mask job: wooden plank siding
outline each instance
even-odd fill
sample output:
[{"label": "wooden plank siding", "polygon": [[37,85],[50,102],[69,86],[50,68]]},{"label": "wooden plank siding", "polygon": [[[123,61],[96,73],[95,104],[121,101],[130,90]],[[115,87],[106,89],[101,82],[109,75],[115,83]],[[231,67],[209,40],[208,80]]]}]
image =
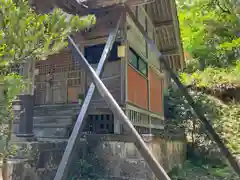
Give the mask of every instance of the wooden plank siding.
[{"label": "wooden plank siding", "polygon": [[[85,80],[85,72],[77,65],[73,65],[72,62],[71,51],[64,50],[58,54],[51,56],[45,61],[39,61],[36,65],[36,69],[39,69],[39,74],[35,78],[36,91],[35,92],[36,100],[36,104],[49,104],[56,103],[77,102],[77,98],[74,98],[74,93],[81,94],[85,94],[85,86],[84,88]],[[51,80],[51,87],[47,85]]]},{"label": "wooden plank siding", "polygon": [[127,16],[127,39],[130,47],[133,47],[134,49],[138,54],[143,56],[146,57],[146,43],[144,38],[141,34],[139,30],[137,28],[133,23],[131,19]]},{"label": "wooden plank siding", "polygon": [[[107,88],[113,96],[118,103],[121,104],[121,60],[117,60],[119,61],[107,62],[106,64],[103,71],[102,78],[101,78],[103,82]],[[92,102],[93,100],[96,104],[96,108],[107,108],[108,106],[97,90],[96,90],[92,98]],[[87,87],[89,87],[92,81],[88,78],[87,79]],[[97,66],[97,64],[93,64],[92,67],[95,69]]]},{"label": "wooden plank siding", "polygon": [[[54,56],[50,56],[47,60],[38,62],[35,68],[39,69],[39,75],[37,75],[35,80],[36,88],[35,97],[36,95],[36,105],[49,104],[65,104],[78,103],[78,94],[85,94],[92,81],[87,77],[86,71],[79,66],[81,65],[75,65],[72,60],[72,56],[70,51],[65,50],[60,53]],[[121,60],[106,62],[103,72],[102,77],[103,82],[116,100],[120,105],[122,101],[121,98]],[[92,113],[97,109],[108,109],[108,106],[100,95],[97,90],[96,90],[93,96],[91,108],[90,108]],[[50,73],[53,80],[53,83],[51,87],[47,89],[49,76],[47,75]],[[97,64],[91,64],[94,69],[97,67]],[[51,95],[50,99],[46,97],[47,93]]]},{"label": "wooden plank siding", "polygon": [[128,65],[128,102],[129,102],[140,107],[144,109],[148,109],[148,83],[146,78],[138,72],[130,65]]}]

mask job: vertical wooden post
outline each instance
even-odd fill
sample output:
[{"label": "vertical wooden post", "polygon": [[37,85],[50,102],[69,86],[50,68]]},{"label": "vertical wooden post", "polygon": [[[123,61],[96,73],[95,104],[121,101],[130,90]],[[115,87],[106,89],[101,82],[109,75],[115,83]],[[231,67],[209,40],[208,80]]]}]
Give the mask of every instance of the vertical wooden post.
[{"label": "vertical wooden post", "polygon": [[115,117],[114,118],[114,134],[120,134],[121,132],[121,124],[120,120]]},{"label": "vertical wooden post", "polygon": [[34,91],[34,87],[35,67],[35,60],[29,59],[23,64],[20,70],[20,74],[26,79],[28,83],[26,87],[23,92],[19,95],[19,98],[21,102],[21,110],[19,126],[18,132],[16,134],[17,137],[31,138],[35,135],[33,134],[33,130],[34,102],[34,97],[33,95]]}]

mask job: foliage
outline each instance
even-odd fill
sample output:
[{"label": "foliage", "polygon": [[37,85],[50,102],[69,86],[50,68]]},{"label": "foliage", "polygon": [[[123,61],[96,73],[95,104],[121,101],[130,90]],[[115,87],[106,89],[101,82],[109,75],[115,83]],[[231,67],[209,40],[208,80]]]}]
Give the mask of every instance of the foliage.
[{"label": "foliage", "polygon": [[1,136],[0,141],[4,144],[3,147],[4,147],[3,152],[0,157],[2,161],[2,178],[3,180],[7,180],[9,179],[8,166],[8,158],[16,152],[16,147],[10,143],[12,134],[13,125],[14,117],[14,113],[12,108],[12,104],[14,99],[21,91],[24,87],[24,84],[21,77],[19,75],[12,73],[14,74],[9,74],[6,76],[2,76],[0,77],[1,87],[1,93],[0,112],[0,132]]},{"label": "foliage", "polygon": [[94,174],[94,170],[92,166],[93,165],[91,165],[86,161],[81,159],[77,161],[76,162],[74,166],[74,168],[71,172],[69,180],[73,180],[84,179],[82,178],[86,179],[93,180],[101,178],[95,173]]},{"label": "foliage", "polygon": [[236,87],[240,85],[240,61],[236,61],[235,65],[229,66],[226,68],[220,67],[222,68],[216,67],[212,67],[210,66],[205,68],[203,71],[197,70],[191,73],[182,73],[181,72],[180,77],[182,81],[185,85],[194,85],[198,87],[202,87],[215,88],[219,86],[224,84],[228,84],[229,86]]},{"label": "foliage", "polygon": [[[240,123],[239,119],[240,117],[240,105],[236,104],[223,104],[220,100],[213,97],[200,92],[191,91],[191,94],[197,104],[202,108],[202,112],[206,115],[220,136],[233,153],[240,154],[240,135],[239,131]],[[199,149],[206,156],[213,157],[212,155],[218,150],[215,145],[206,135],[206,131],[204,127],[198,120],[190,107],[182,96],[178,89],[173,86],[169,91],[168,95],[166,99],[168,110],[168,122],[176,125],[185,128],[186,133],[188,140],[196,145],[195,147]]]},{"label": "foliage", "polygon": [[[240,105],[235,101],[224,104],[221,96],[216,96],[217,93],[232,89],[238,90],[240,86],[240,61],[238,61],[240,49],[240,2],[237,0],[178,0],[178,9],[180,26],[184,49],[193,57],[186,61],[186,67],[180,75],[181,79],[185,86],[193,87],[190,92],[195,101],[202,111],[207,117],[230,151],[236,155],[240,155],[240,116]],[[207,136],[205,128],[196,117],[192,110],[176,87],[172,86],[167,97],[167,101],[168,107],[167,111],[169,122],[185,128],[187,138],[190,143],[189,154],[193,161],[186,163],[183,170],[176,172],[172,179],[177,179],[186,180],[190,179],[207,180],[215,180],[226,179],[233,180],[238,179],[226,166],[215,166],[221,164],[225,164],[225,159],[221,159],[221,154],[213,141]],[[210,90],[214,96],[205,94],[206,90]],[[222,163],[210,160],[216,160],[220,159]],[[208,164],[211,162],[215,163],[212,165]],[[194,91],[194,88],[198,90],[198,92]],[[215,97],[221,97],[221,100]],[[201,160],[201,163],[195,164]]]},{"label": "foliage", "polygon": [[[8,70],[16,65],[26,63],[30,63],[31,60],[45,60],[48,56],[58,52],[67,46],[67,36],[85,28],[89,27],[96,22],[95,16],[91,15],[85,17],[71,16],[66,14],[59,9],[55,9],[51,14],[38,14],[32,10],[28,3],[28,0],[0,0],[0,60],[1,74],[3,75],[3,71],[5,67],[9,73]],[[1,140],[5,142],[3,155],[2,156],[3,165],[2,170],[2,177],[4,180],[8,180],[8,158],[11,154],[13,150],[10,143],[11,139],[14,116],[12,108],[12,102],[19,93],[23,91],[23,88],[26,82],[19,76],[17,74],[7,74],[6,76],[0,76],[1,88],[7,90],[4,98],[1,99],[0,106],[1,106],[0,113]]]},{"label": "foliage", "polygon": [[[9,133],[8,126],[10,122],[11,124],[13,120],[12,115],[12,110],[11,105],[12,107],[12,101],[21,91],[24,87],[24,83],[22,79],[19,75],[12,73],[13,74],[9,74],[6,76],[0,76],[0,77],[1,86],[0,84],[1,91],[3,87],[6,91],[7,89],[5,96],[7,97],[1,97],[1,99],[0,106],[1,104],[0,113],[0,141],[6,143],[7,137],[8,131]],[[10,155],[13,153],[12,148],[14,147],[10,147],[11,150],[7,153]]]},{"label": "foliage", "polygon": [[239,180],[239,176],[238,178],[235,174],[233,174],[230,168],[226,166],[219,166],[208,164],[196,164],[190,161],[187,161],[184,165],[182,169],[174,169],[170,174],[171,179],[174,180],[219,180]]},{"label": "foliage", "polygon": [[96,22],[95,16],[90,15],[85,17],[73,16],[69,16],[66,19],[66,14],[59,9],[55,9],[51,14],[44,14],[44,15],[35,13],[30,7],[27,0],[0,0],[0,65],[5,66],[11,64],[22,63],[31,58],[41,59],[40,60],[44,59],[49,55],[57,53],[67,45],[66,37],[70,34],[85,28],[89,27]]},{"label": "foliage", "polygon": [[[55,9],[51,14],[38,14],[33,11],[28,4],[28,0],[0,0],[0,66],[3,67],[11,65],[15,65],[21,63],[27,63],[31,59],[36,59],[41,60],[52,54],[56,53],[62,49],[67,45],[66,37],[71,34],[88,27],[89,27],[96,22],[95,16],[91,15],[85,17],[71,16],[66,17],[66,14],[59,9]],[[1,87],[7,90],[6,98],[1,100],[1,111],[0,116],[1,124],[6,124],[9,118],[9,108],[10,110],[12,101],[23,89],[24,84],[26,83],[21,77],[13,73],[0,76]]]},{"label": "foliage", "polygon": [[239,56],[239,48],[240,44],[239,31],[240,28],[239,13],[240,6],[238,2],[234,0],[186,0],[188,1],[179,0],[178,5],[179,19],[184,49],[199,61],[201,69],[203,69],[209,65],[213,66],[222,67],[230,63],[234,63],[237,56]]}]

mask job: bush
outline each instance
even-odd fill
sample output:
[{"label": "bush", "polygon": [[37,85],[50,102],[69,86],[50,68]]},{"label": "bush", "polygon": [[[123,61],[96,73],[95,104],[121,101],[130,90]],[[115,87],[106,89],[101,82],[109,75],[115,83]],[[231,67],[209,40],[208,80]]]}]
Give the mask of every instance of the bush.
[{"label": "bush", "polygon": [[[218,99],[214,97],[200,92],[190,91],[190,93],[199,106],[201,107],[202,111],[207,117],[210,121],[212,125],[231,151],[236,154],[240,154],[240,135],[239,131],[240,123],[240,105],[236,104],[224,104]],[[189,142],[199,151],[202,152],[201,154],[206,157],[209,155],[209,158],[219,150],[215,145],[215,143],[208,138],[204,126],[199,122],[191,108],[185,100],[178,89],[173,85],[169,90],[169,92],[166,98],[167,107],[166,114],[168,120],[167,123],[173,124],[185,128],[185,133]]]},{"label": "bush", "polygon": [[231,169],[229,167],[225,166],[219,166],[208,164],[196,164],[190,161],[187,161],[184,165],[182,169],[177,169],[177,168],[171,171],[169,174],[172,180],[239,180],[239,177],[233,173]]}]

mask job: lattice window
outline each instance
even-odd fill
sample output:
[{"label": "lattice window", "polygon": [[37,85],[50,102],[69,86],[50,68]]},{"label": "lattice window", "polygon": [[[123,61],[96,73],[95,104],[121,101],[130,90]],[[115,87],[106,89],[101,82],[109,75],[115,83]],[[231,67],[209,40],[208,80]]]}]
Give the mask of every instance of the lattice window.
[{"label": "lattice window", "polygon": [[[77,97],[80,92],[81,92],[82,95],[85,91],[85,70],[81,69],[79,64],[73,64],[66,61],[66,62],[62,63],[52,64],[40,63],[36,65],[36,68],[39,69],[39,73],[36,77],[36,84],[42,83],[46,84],[46,88],[41,90],[41,92],[37,91],[36,90],[37,96],[46,96],[46,93],[52,99],[50,103],[63,103],[69,102],[73,102],[77,101]],[[70,91],[74,88],[74,92],[79,92],[77,93],[73,93],[73,91]],[[41,101],[41,103],[45,103],[43,102]],[[37,88],[39,88],[38,85]]]}]

